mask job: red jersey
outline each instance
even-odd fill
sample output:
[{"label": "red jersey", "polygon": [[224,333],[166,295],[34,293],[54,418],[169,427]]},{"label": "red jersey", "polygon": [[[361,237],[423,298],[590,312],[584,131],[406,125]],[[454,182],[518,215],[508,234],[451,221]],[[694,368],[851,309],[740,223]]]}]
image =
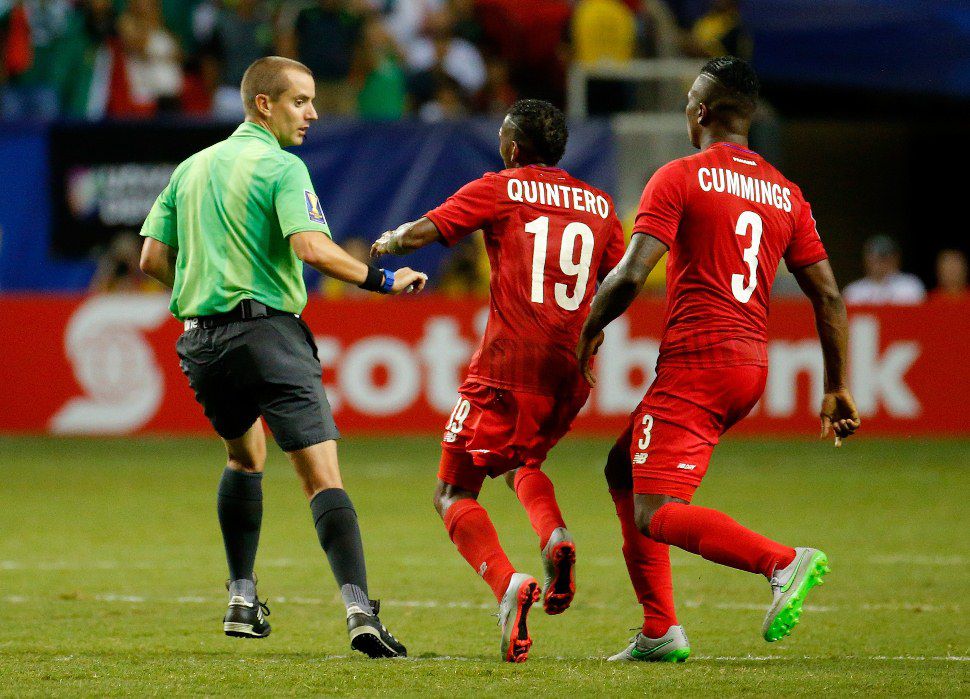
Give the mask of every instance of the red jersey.
[{"label": "red jersey", "polygon": [[448,245],[481,228],[490,264],[490,307],[486,331],[469,367],[468,379],[490,386],[548,395],[574,394],[587,389],[574,354],[580,332],[588,313],[596,284],[620,261],[626,249],[622,228],[610,197],[559,168],[530,166],[489,173],[463,187],[439,207],[427,213]]},{"label": "red jersey", "polygon": [[718,142],[698,154],[669,163],[656,172],[644,189],[633,232],[650,234],[671,248],[667,260],[667,302],[659,363],[674,366],[725,366],[747,364],[767,365],[767,320],[770,290],[781,258],[792,271],[827,258],[808,204],[797,187],[758,154],[734,144]]}]

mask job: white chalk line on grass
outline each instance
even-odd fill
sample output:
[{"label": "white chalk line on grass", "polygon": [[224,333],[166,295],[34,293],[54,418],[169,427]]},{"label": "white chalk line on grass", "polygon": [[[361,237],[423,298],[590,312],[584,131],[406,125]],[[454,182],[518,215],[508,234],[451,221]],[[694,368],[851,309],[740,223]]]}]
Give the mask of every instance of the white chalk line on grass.
[{"label": "white chalk line on grass", "polygon": [[[112,603],[143,604],[147,603],[206,604],[223,604],[223,599],[194,595],[173,597],[151,598],[144,596],[109,593],[91,594],[79,593],[63,596],[42,596],[8,595],[0,597],[0,601],[11,604],[58,601],[88,601]],[[818,613],[838,613],[844,611],[888,611],[953,613],[962,611],[959,605],[938,605],[927,603],[885,603],[873,604],[865,603],[848,608],[835,605],[803,605],[806,611]],[[461,601],[419,600],[405,600],[385,599],[383,603],[386,607],[441,609],[495,610],[495,604]],[[689,608],[700,608],[737,611],[763,611],[767,604],[736,602],[709,602],[693,599],[677,601],[678,606]],[[287,604],[321,606],[338,604],[336,598],[327,598],[295,596],[291,597],[278,596],[272,598],[273,604]],[[614,604],[584,603],[576,607],[596,610],[616,608]]]},{"label": "white chalk line on grass", "polygon": [[[161,568],[161,563],[144,561],[132,562],[109,560],[87,560],[83,561],[65,560],[30,562],[11,560],[0,560],[0,571],[65,571],[88,570],[149,570]],[[260,569],[302,569],[307,567],[306,560],[278,558],[260,562]],[[582,559],[584,564],[594,567],[607,567],[624,564],[621,557],[590,557]],[[434,564],[434,559],[428,557],[406,556],[401,559],[402,566],[424,566]],[[673,567],[689,567],[703,562],[686,559],[672,561]],[[175,567],[188,568],[189,564],[178,565],[167,562],[163,565],[169,569]]]},{"label": "white chalk line on grass", "polygon": [[[938,662],[961,663],[970,661],[970,656],[956,656],[952,655],[940,656],[904,655],[891,656],[881,655],[852,655],[835,657],[818,655],[769,655],[759,656],[755,655],[735,656],[691,655],[689,664],[700,662],[727,662],[731,663],[813,661],[846,661],[905,662]],[[488,658],[442,655],[437,656],[397,658],[392,661],[398,663],[459,662],[494,662]],[[249,657],[228,661],[251,664],[293,664],[292,658],[279,658],[263,656],[258,658]],[[299,661],[303,663],[322,662],[341,660],[359,660],[362,656],[341,654],[308,657]],[[580,658],[574,657],[556,656],[540,659],[543,660],[565,662],[590,661],[606,661],[606,656],[588,656]],[[52,657],[53,662],[78,662],[75,655]]]},{"label": "white chalk line on grass", "polygon": [[[691,655],[689,662],[704,661],[727,662],[809,661],[826,661],[861,660],[895,662],[924,662],[928,661],[947,662],[970,662],[970,656],[927,656],[909,655],[889,656],[881,655],[861,656],[857,655],[836,657],[816,655],[795,655],[787,656],[779,655],[757,656],[752,655],[735,656]],[[435,656],[431,657],[412,657],[396,659],[395,662],[442,662],[453,661],[466,662],[483,661],[483,659],[460,656]],[[541,659],[566,662],[581,660],[605,661],[607,657],[595,656],[587,656],[583,658],[557,656]],[[322,660],[355,659],[358,656],[344,655],[328,655],[321,658]],[[251,657],[238,662],[252,662]],[[290,662],[281,659],[277,662]],[[266,660],[260,657],[260,662]],[[486,658],[485,662],[492,662]]]},{"label": "white chalk line on grass", "polygon": [[148,570],[160,568],[160,564],[145,562],[92,561],[47,561],[26,563],[12,560],[0,560],[0,571],[51,571],[100,570],[113,570],[117,569],[136,570]]},{"label": "white chalk line on grass", "polygon": [[[24,571],[127,570],[151,570],[161,568],[162,564],[158,562],[146,561],[90,560],[85,561],[63,560],[29,562],[14,560],[0,560],[0,571]],[[959,555],[936,556],[899,554],[870,556],[865,558],[865,563],[872,565],[905,565],[925,567],[957,567],[966,565],[968,561],[967,557]],[[260,562],[260,568],[287,569],[305,568],[308,563],[304,560],[285,558],[273,558]],[[591,556],[582,558],[582,564],[594,567],[620,566],[623,562],[621,556]],[[701,558],[674,558],[671,563],[673,567],[689,567],[706,564]],[[407,556],[402,561],[407,565],[427,565],[435,561],[428,557]],[[166,562],[164,567],[171,568],[172,562]]]},{"label": "white chalk line on grass", "polygon": [[899,564],[925,566],[964,566],[967,562],[967,558],[960,555],[930,556],[926,555],[919,555],[899,554],[897,555],[880,555],[868,557],[868,562],[875,565],[895,565]]},{"label": "white chalk line on grass", "polygon": [[806,660],[839,660],[900,661],[909,661],[920,662],[929,661],[962,662],[970,661],[970,656],[923,656],[911,655],[889,656],[882,655],[860,656],[856,655],[835,657],[827,656],[813,656],[809,655],[795,656],[783,656],[779,655],[763,656],[728,656],[692,655],[690,661],[698,660],[738,662],[758,661],[756,662]]}]

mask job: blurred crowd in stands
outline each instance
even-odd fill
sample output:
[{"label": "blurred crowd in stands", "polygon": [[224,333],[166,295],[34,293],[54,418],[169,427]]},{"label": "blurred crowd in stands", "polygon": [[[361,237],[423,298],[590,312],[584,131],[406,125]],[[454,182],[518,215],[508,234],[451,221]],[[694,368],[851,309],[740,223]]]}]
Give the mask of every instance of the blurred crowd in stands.
[{"label": "blurred crowd in stands", "polygon": [[220,120],[241,119],[239,84],[245,68],[258,57],[274,54],[291,57],[309,65],[317,80],[318,112],[385,120],[414,116],[429,120],[502,112],[520,95],[548,99],[562,106],[568,62],[626,61],[639,56],[750,54],[750,42],[742,31],[736,0],[0,0],[0,119],[13,120],[148,118],[178,114]]},{"label": "blurred crowd in stands", "polygon": [[[645,57],[752,55],[751,41],[742,26],[737,0],[0,0],[0,120],[15,121],[133,119],[179,116],[232,122],[243,118],[239,86],[245,67],[264,54],[289,56],[306,64],[317,78],[316,107],[319,113],[378,120],[413,118],[434,121],[476,114],[500,115],[520,96],[545,98],[563,107],[569,63],[623,62]],[[863,252],[866,276],[846,286],[845,297],[849,304],[916,304],[928,297],[920,278],[901,272],[900,249],[894,240],[878,235],[867,242]],[[103,253],[90,287],[96,291],[144,290],[153,286],[138,270],[139,237],[130,231],[119,235]],[[454,249],[435,287],[449,294],[488,294],[488,268],[479,237],[471,237]],[[942,250],[937,260],[935,297],[967,298],[967,258],[960,250]],[[608,81],[590,83],[591,114],[632,108],[630,92]],[[780,274],[774,290],[777,295],[798,294],[792,275]],[[352,238],[341,242],[350,251],[365,259],[370,242]],[[319,290],[331,296],[354,292],[324,279]],[[654,294],[663,293],[662,266],[649,285]]]},{"label": "blurred crowd in stands", "polygon": [[968,263],[966,255],[959,249],[943,249],[937,254],[935,267],[936,285],[929,294],[920,277],[901,271],[901,252],[897,242],[888,236],[878,235],[867,239],[863,251],[864,277],[848,284],[842,292],[847,305],[918,305],[929,298],[954,301],[966,301],[970,296],[970,287],[968,283]]}]

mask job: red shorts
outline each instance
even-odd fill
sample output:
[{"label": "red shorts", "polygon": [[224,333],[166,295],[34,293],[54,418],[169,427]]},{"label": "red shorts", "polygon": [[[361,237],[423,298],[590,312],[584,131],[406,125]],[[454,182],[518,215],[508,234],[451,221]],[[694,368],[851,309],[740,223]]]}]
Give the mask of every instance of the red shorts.
[{"label": "red shorts", "polygon": [[669,495],[689,502],[705,474],[714,448],[722,434],[748,414],[762,396],[767,376],[767,367],[753,365],[714,368],[659,367],[657,376],[639,405],[631,415],[629,425],[617,441],[617,452],[628,449],[635,493]]},{"label": "red shorts", "polygon": [[575,417],[588,398],[588,391],[568,396],[548,396],[492,387],[467,381],[459,389],[459,399],[449,419],[442,441],[442,455],[438,476],[440,480],[472,492],[480,490],[486,476],[493,478],[521,466],[540,467],[549,451],[568,431]]}]

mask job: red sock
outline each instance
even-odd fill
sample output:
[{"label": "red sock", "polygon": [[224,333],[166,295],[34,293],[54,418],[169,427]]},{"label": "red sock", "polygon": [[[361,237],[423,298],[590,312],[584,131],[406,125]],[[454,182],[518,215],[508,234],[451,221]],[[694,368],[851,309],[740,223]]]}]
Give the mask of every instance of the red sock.
[{"label": "red sock", "polygon": [[677,625],[673,596],[673,589],[668,545],[657,542],[642,534],[636,527],[634,516],[634,505],[632,491],[610,489],[620,523],[623,540],[622,550],[632,584],[638,600],[643,607],[644,617],[642,633],[649,638],[658,638],[664,635],[671,626]]},{"label": "red sock", "polygon": [[655,512],[649,524],[650,535],[654,540],[676,546],[714,562],[748,572],[759,573],[770,579],[775,567],[786,567],[795,557],[794,549],[780,544],[744,527],[727,515],[712,509],[680,503],[666,503]]},{"label": "red sock", "polygon": [[557,528],[565,526],[555,495],[554,487],[550,479],[539,468],[531,467],[520,467],[516,473],[514,484],[516,494],[526,511],[532,526],[540,540],[540,549],[545,547],[553,531]]},{"label": "red sock", "polygon": [[486,510],[475,499],[467,498],[453,503],[445,513],[444,522],[450,537],[463,557],[484,579],[491,589],[500,602],[515,570],[500,545],[496,531]]}]

